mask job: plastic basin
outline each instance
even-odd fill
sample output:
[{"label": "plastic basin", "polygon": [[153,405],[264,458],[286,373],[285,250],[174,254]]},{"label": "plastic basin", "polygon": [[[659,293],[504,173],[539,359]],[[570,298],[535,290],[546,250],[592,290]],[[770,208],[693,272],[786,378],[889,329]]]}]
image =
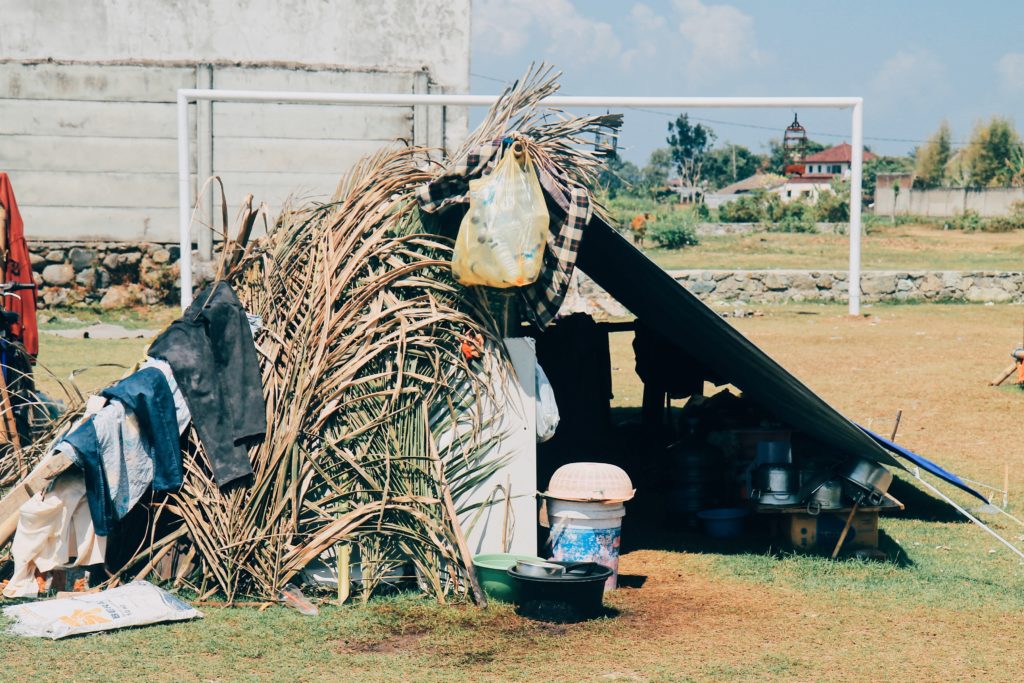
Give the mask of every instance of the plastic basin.
[{"label": "plastic basin", "polygon": [[518,585],[517,613],[537,620],[557,622],[576,622],[600,616],[603,610],[604,585],[613,571],[607,567],[593,562],[578,563],[572,562],[555,562],[567,567],[564,575],[545,577],[534,577],[520,574],[515,566],[509,569],[508,574]]},{"label": "plastic basin", "polygon": [[697,515],[706,534],[714,538],[733,538],[741,534],[749,511],[744,508],[720,508],[700,511]]},{"label": "plastic basin", "polygon": [[516,584],[508,574],[508,570],[516,565],[517,561],[540,562],[546,562],[541,558],[534,556],[499,553],[478,555],[473,558],[474,567],[481,586],[488,597],[496,601],[514,603],[518,598],[518,592]]}]

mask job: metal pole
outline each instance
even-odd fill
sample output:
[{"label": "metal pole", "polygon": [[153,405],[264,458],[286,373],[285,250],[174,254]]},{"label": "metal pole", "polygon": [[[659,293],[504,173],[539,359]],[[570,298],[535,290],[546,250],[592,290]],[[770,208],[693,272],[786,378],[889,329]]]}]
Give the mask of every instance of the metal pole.
[{"label": "metal pole", "polygon": [[953,507],[964,516],[994,537],[1008,548],[1019,556],[1024,558],[1024,552],[1019,549],[961,506],[956,503],[939,489],[923,479],[919,474],[916,475],[918,481]]},{"label": "metal pole", "polygon": [[[195,89],[178,89],[179,199],[181,246],[182,307],[186,307],[192,301],[189,184],[189,136],[187,124],[187,102],[194,101],[319,103],[324,104],[417,106],[422,105],[455,106],[491,106],[498,96],[478,95],[372,93],[340,93]],[[855,97],[663,97],[553,96],[540,101],[545,106],[567,108],[621,107],[668,108],[673,109],[698,108],[853,108],[853,157],[851,165],[851,201],[850,314],[859,314],[860,248],[860,196],[863,148],[861,98]]]},{"label": "metal pole", "polygon": [[179,241],[180,251],[179,262],[181,282],[181,305],[183,311],[192,303],[192,255],[190,227],[191,222],[190,209],[190,148],[188,124],[188,97],[179,89],[177,100],[178,130],[178,165],[179,187]]},{"label": "metal pole", "polygon": [[[202,100],[197,102],[196,113],[197,188],[202,188],[213,174],[213,137],[212,100]],[[213,248],[215,221],[214,206],[214,186],[209,186],[202,199],[202,213],[210,223],[199,230],[197,237],[199,257],[209,262],[213,256]],[[212,88],[213,68],[212,64],[199,64],[197,68],[197,85],[204,90]]]},{"label": "metal pole", "polygon": [[862,230],[861,223],[863,156],[863,102],[859,98],[853,108],[852,117],[852,141],[850,204],[850,243],[848,287],[849,316],[860,316],[861,282],[861,240]]}]

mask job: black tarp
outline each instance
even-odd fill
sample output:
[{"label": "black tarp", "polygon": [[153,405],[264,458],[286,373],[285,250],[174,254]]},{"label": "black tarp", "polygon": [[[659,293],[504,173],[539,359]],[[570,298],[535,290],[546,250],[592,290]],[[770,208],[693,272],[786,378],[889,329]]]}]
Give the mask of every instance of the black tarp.
[{"label": "black tarp", "polygon": [[[880,463],[906,469],[888,450],[808,388],[620,235],[599,217],[595,217],[584,233],[576,265],[645,324],[678,344],[721,380],[736,387],[765,410],[790,426],[845,454],[865,457]],[[954,475],[945,478],[941,472],[930,471],[984,500],[982,496],[965,485]]]}]

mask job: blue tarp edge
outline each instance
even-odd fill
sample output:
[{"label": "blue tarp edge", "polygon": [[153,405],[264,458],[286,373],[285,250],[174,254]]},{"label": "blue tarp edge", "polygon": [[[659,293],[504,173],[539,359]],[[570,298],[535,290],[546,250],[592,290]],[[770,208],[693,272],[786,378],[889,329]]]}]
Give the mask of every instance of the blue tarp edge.
[{"label": "blue tarp edge", "polygon": [[907,460],[924,470],[974,496],[986,503],[990,502],[987,498],[966,484],[956,475],[946,470],[937,464],[859,425],[863,431],[880,445],[894,454]]}]

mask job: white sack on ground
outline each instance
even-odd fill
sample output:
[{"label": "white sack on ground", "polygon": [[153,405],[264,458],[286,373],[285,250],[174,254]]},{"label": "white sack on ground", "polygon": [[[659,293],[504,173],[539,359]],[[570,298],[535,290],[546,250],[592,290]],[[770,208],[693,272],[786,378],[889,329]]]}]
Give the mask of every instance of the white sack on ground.
[{"label": "white sack on ground", "polygon": [[8,631],[17,635],[57,639],[70,636],[164,622],[188,620],[202,617],[203,613],[164,590],[146,581],[136,581],[120,587],[101,592],[66,598],[28,603],[5,608],[2,612],[14,621]]}]

